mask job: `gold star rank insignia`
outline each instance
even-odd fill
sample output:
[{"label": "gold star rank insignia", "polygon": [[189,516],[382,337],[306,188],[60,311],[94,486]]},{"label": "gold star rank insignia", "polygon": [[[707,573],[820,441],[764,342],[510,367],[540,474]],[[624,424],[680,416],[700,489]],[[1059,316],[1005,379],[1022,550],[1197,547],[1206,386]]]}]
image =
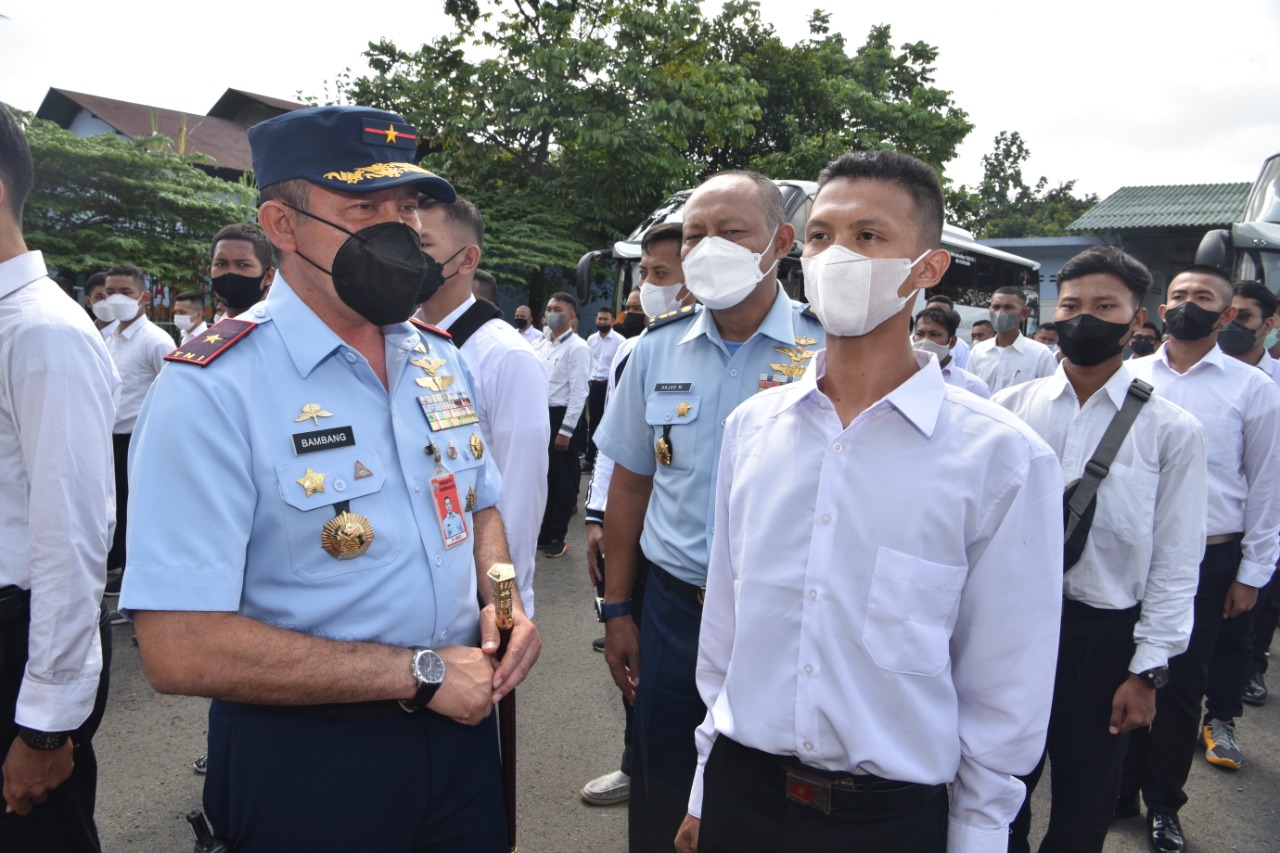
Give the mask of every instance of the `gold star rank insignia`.
[{"label": "gold star rank insignia", "polygon": [[386,138],[386,142],[390,143],[394,143],[399,135],[395,129],[394,124],[390,124],[388,128],[385,132]]},{"label": "gold star rank insignia", "polygon": [[300,416],[295,418],[295,422],[299,423],[309,419],[318,427],[318,419],[322,417],[333,417],[332,413],[325,410],[319,404],[309,403],[302,407]]},{"label": "gold star rank insignia", "polygon": [[676,410],[677,416],[682,418],[687,416],[691,410],[691,406],[687,402],[682,402],[677,405]]},{"label": "gold star rank insignia", "polygon": [[216,343],[222,340],[221,334],[212,334],[207,336],[203,339],[205,343]]},{"label": "gold star rank insignia", "polygon": [[317,493],[322,493],[325,491],[324,486],[325,475],[314,471],[308,467],[304,476],[296,481],[299,485],[303,487],[307,498]]}]

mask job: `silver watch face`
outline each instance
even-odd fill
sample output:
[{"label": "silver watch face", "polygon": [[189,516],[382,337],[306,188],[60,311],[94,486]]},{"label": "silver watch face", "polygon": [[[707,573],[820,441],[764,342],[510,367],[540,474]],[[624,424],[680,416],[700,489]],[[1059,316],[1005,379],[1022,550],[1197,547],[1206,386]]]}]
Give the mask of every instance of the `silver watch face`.
[{"label": "silver watch face", "polygon": [[439,685],[444,681],[445,669],[443,661],[437,653],[428,649],[419,651],[415,656],[414,663],[416,677],[420,683]]}]

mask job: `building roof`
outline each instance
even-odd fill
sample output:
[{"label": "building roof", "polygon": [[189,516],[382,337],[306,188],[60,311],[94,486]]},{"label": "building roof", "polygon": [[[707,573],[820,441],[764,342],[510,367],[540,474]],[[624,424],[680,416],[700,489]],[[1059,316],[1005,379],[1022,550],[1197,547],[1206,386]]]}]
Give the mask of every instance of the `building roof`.
[{"label": "building roof", "polygon": [[1123,187],[1097,204],[1068,227],[1069,231],[1100,231],[1180,227],[1221,227],[1238,220],[1243,211],[1251,185],[1247,183]]},{"label": "building roof", "polygon": [[67,128],[84,109],[123,135],[133,139],[159,133],[171,139],[185,154],[200,154],[210,158],[218,171],[240,173],[252,170],[252,160],[246,130],[253,123],[300,107],[304,105],[230,89],[226,91],[208,115],[194,114],[51,87],[37,113],[38,117],[51,120]]}]

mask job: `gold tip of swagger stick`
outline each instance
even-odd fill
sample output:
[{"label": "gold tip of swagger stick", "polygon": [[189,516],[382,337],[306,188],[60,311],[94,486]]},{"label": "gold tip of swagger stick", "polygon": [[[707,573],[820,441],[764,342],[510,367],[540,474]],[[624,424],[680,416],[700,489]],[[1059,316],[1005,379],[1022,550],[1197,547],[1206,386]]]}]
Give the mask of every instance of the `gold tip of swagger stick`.
[{"label": "gold tip of swagger stick", "polygon": [[492,588],[496,614],[497,626],[501,629],[514,627],[513,613],[513,606],[516,576],[514,566],[509,563],[495,563],[487,573]]}]

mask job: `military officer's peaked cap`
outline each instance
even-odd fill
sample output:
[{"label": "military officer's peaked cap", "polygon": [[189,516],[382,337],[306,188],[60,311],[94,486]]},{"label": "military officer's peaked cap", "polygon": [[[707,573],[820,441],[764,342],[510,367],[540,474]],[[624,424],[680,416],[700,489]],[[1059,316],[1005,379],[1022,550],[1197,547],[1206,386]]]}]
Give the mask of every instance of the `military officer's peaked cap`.
[{"label": "military officer's peaked cap", "polygon": [[327,106],[289,112],[252,126],[248,132],[257,184],[262,188],[281,181],[301,178],[331,190],[363,193],[410,185],[423,194],[442,202],[453,203],[456,198],[455,190],[446,180],[416,165],[417,131],[399,116],[390,112],[361,106]]}]

